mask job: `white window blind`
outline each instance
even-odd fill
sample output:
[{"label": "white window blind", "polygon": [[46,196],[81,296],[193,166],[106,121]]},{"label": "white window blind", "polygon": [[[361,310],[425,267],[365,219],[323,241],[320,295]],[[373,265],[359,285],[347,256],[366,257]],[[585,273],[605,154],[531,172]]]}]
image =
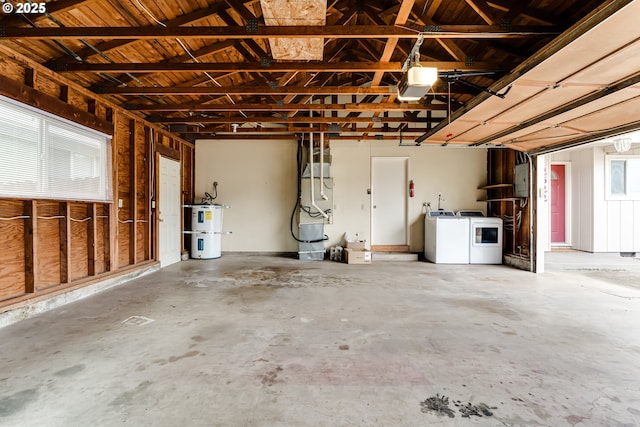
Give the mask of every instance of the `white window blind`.
[{"label": "white window blind", "polygon": [[103,201],[111,201],[111,137],[88,128],[21,104],[0,96],[0,197]]}]

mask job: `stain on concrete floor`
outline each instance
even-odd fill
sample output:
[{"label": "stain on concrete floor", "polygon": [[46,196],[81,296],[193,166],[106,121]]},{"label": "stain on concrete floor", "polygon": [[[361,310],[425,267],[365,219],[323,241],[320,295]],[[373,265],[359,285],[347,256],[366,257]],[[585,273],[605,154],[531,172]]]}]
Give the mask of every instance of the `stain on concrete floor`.
[{"label": "stain on concrete floor", "polygon": [[138,396],[143,395],[145,392],[153,383],[152,381],[145,381],[141,383],[133,390],[121,393],[108,405],[113,406],[117,406],[126,405],[130,404],[134,402]]},{"label": "stain on concrete floor", "polygon": [[[187,261],[74,304],[0,330],[0,424],[23,426],[116,425],[183,425],[186,418],[192,426],[257,426],[294,425],[298,427],[357,425],[393,427],[466,423],[484,427],[546,425],[635,425],[639,418],[640,337],[632,326],[640,311],[640,300],[615,297],[621,286],[576,271],[535,275],[499,266],[441,266],[428,263],[377,263],[364,267],[268,257],[237,256],[211,261]],[[416,403],[437,391],[466,403],[498,406],[491,417],[464,419],[453,401],[449,403],[457,419],[422,412]],[[139,314],[157,320],[142,327],[121,325],[122,319]],[[33,385],[34,375],[42,375],[45,386]],[[639,297],[638,290],[628,287],[624,296]]]},{"label": "stain on concrete floor", "polygon": [[79,364],[68,368],[58,371],[54,373],[55,376],[66,377],[74,375],[84,370],[85,368],[85,364]]},{"label": "stain on concrete floor", "polygon": [[11,395],[0,398],[0,417],[6,417],[20,412],[26,409],[31,404],[38,400],[38,389],[27,389],[15,393]]}]

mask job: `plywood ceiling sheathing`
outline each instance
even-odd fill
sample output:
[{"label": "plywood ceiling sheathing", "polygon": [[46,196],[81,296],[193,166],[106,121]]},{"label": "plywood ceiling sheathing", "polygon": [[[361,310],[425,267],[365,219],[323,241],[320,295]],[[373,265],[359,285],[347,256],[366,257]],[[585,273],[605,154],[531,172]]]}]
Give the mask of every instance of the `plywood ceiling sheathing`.
[{"label": "plywood ceiling sheathing", "polygon": [[[326,0],[260,0],[264,19],[267,25],[291,26],[310,25],[325,26],[327,10]],[[273,59],[279,60],[323,60],[324,38],[270,38],[269,42]]]}]

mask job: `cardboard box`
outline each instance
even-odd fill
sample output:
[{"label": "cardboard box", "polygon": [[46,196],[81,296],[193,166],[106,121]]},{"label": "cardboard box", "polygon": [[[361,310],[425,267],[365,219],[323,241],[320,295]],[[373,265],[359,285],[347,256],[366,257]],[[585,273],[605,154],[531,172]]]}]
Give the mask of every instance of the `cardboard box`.
[{"label": "cardboard box", "polygon": [[359,250],[363,251],[367,250],[366,245],[366,240],[362,240],[360,241],[346,242],[346,248],[348,249]]},{"label": "cardboard box", "polygon": [[345,262],[348,264],[371,264],[371,251],[357,250],[347,248],[344,252],[345,258]]}]

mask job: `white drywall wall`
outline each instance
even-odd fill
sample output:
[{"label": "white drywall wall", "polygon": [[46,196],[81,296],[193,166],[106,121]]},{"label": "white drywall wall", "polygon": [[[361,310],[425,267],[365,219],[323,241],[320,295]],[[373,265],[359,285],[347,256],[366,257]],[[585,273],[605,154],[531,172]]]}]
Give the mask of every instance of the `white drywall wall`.
[{"label": "white drywall wall", "polygon": [[[439,191],[444,196],[442,208],[450,210],[479,209],[486,211],[486,204],[476,200],[486,197],[485,192],[476,188],[486,183],[486,149],[420,146],[399,147],[397,141],[355,141],[335,140],[330,142],[332,159],[331,170],[334,186],[334,223],[325,225],[325,232],[330,238],[325,247],[341,243],[345,232],[370,242],[370,197],[367,193],[370,183],[371,157],[390,156],[409,157],[409,177],[415,182],[415,197],[409,200],[409,219],[411,251],[419,252],[423,251],[423,202],[431,202],[432,208],[437,209]],[[297,252],[298,244],[290,237],[289,222],[296,195],[296,154],[297,142],[293,140],[200,140],[196,142],[195,183],[197,203],[205,191],[212,192],[212,181],[219,182],[219,198],[214,201],[233,206],[225,212],[223,229],[233,231],[233,235],[223,236],[222,251],[271,252]]]}]

